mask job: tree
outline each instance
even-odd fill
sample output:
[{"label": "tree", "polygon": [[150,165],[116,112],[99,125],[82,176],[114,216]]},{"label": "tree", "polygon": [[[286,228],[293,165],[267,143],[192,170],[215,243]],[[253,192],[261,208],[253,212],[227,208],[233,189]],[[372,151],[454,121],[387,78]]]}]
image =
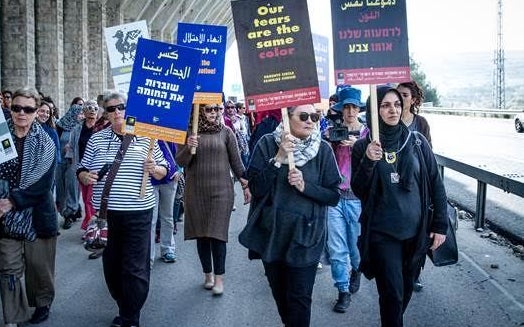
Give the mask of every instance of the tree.
[{"label": "tree", "polygon": [[434,106],[439,106],[440,104],[439,96],[437,90],[431,86],[431,83],[427,81],[426,74],[420,70],[420,65],[410,56],[410,63],[411,75],[412,79],[416,81],[419,86],[421,87],[424,92],[425,102],[432,102]]}]

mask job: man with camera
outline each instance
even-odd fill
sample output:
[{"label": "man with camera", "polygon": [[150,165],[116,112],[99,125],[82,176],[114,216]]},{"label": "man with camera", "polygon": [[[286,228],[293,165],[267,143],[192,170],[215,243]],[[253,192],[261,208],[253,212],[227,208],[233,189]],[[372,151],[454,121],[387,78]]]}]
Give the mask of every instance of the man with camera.
[{"label": "man with camera", "polygon": [[339,187],[341,192],[339,203],[334,207],[329,207],[327,223],[328,223],[328,239],[327,244],[331,265],[331,272],[335,287],[338,289],[338,299],[333,308],[334,312],[345,313],[351,300],[351,294],[358,292],[360,285],[360,273],[358,269],[360,262],[360,255],[357,245],[357,241],[360,231],[359,217],[361,210],[361,203],[352,191],[350,186],[351,174],[351,153],[353,144],[365,133],[365,125],[359,122],[358,117],[360,110],[364,105],[361,101],[361,90],[350,87],[346,87],[338,91],[338,102],[330,108],[337,113],[326,116],[333,125],[326,131],[326,136],[333,148],[340,173],[342,177],[342,182]]}]

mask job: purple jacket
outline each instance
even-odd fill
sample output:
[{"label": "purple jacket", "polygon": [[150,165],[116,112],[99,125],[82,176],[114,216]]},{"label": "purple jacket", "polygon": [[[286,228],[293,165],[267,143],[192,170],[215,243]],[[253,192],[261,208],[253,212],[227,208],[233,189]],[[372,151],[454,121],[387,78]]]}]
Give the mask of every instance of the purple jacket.
[{"label": "purple jacket", "polygon": [[177,148],[175,143],[159,140],[158,143],[161,150],[165,158],[168,163],[168,171],[166,176],[160,180],[158,180],[151,178],[152,185],[156,185],[167,184],[173,181],[175,174],[177,171],[178,167],[175,161],[175,156]]}]

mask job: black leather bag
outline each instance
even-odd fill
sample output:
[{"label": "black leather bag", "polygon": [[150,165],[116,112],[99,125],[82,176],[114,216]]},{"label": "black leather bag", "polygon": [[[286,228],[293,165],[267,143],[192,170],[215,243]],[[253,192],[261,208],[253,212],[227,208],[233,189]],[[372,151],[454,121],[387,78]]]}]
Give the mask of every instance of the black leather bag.
[{"label": "black leather bag", "polygon": [[[428,245],[427,255],[436,267],[445,266],[455,264],[458,262],[458,247],[455,233],[458,226],[458,211],[447,200],[447,215],[449,220],[448,227],[446,234],[446,241],[435,250],[428,249],[432,244],[430,242]],[[421,168],[421,172],[423,180],[423,191],[430,195],[431,186],[429,182],[429,176],[423,154],[420,145],[422,142],[419,136],[418,132],[413,132],[416,140],[416,147],[420,158]],[[432,203],[428,207],[429,227],[433,219],[433,212]]]},{"label": "black leather bag", "polygon": [[439,267],[444,266],[456,264],[458,261],[458,249],[456,237],[456,230],[458,227],[458,210],[454,207],[448,202],[447,205],[447,215],[449,220],[448,229],[446,235],[446,239],[444,243],[439,246],[436,250],[432,250],[428,249],[427,255],[435,266]]}]

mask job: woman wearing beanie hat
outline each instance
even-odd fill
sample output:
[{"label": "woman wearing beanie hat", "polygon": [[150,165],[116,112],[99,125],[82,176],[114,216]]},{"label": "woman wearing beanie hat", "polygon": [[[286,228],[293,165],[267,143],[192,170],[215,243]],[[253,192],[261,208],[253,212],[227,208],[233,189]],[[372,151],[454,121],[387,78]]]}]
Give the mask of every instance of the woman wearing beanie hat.
[{"label": "woman wearing beanie hat", "polygon": [[[361,258],[360,269],[368,279],[375,278],[378,291],[382,326],[403,326],[403,314],[410,300],[413,290],[413,282],[423,262],[428,248],[435,249],[443,243],[448,225],[446,209],[446,195],[433,152],[425,137],[417,132],[411,132],[405,125],[400,123],[403,102],[400,93],[392,87],[384,86],[377,89],[379,141],[371,141],[370,133],[355,143],[352,154],[352,169],[351,188],[362,203],[362,213],[360,219],[362,231],[359,243]],[[428,211],[429,204],[433,204],[434,209],[433,218],[430,222]],[[367,117],[370,122],[370,100],[367,100]]]}]

